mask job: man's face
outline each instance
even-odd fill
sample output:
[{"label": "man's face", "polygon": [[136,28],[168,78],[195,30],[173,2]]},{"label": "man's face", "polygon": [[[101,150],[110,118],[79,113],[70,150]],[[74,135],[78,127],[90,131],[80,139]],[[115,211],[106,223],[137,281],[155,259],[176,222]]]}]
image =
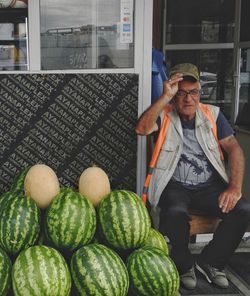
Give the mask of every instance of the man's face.
[{"label": "man's face", "polygon": [[178,85],[178,91],[175,96],[174,99],[174,104],[180,116],[185,120],[189,120],[193,118],[194,118],[200,99],[200,83],[198,82],[181,81]]}]

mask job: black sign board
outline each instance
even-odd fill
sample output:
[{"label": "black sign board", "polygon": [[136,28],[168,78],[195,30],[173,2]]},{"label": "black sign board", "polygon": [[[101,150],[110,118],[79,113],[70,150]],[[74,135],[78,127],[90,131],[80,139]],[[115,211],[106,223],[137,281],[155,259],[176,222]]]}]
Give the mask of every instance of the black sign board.
[{"label": "black sign board", "polygon": [[62,186],[70,186],[77,189],[81,172],[89,166],[96,165],[102,168],[108,175],[113,189],[121,188],[136,191],[136,161],[137,141],[134,129],[137,120],[138,98],[138,75],[131,74],[4,74],[0,76],[0,193],[7,191],[16,175],[26,166],[41,163],[49,165],[56,173]]}]

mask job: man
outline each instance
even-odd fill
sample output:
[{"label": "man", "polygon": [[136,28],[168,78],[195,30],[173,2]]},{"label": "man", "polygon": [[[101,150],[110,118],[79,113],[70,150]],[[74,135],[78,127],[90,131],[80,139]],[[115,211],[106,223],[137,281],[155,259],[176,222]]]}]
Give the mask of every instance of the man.
[{"label": "man", "polygon": [[[197,283],[195,268],[205,276],[208,281],[222,288],[227,288],[229,284],[224,269],[226,264],[240,242],[250,220],[250,203],[241,196],[244,167],[244,160],[243,153],[233,134],[233,130],[217,106],[200,104],[200,93],[199,72],[196,66],[188,63],[175,65],[170,71],[169,80],[164,83],[164,90],[162,96],[142,114],[136,127],[137,135],[147,135],[158,130],[158,122],[161,114],[163,113],[161,129],[156,144],[158,151],[153,153],[150,172],[153,176],[146,180],[148,188],[144,188],[144,193],[148,191],[148,199],[152,207],[160,206],[160,231],[169,237],[171,245],[171,255],[178,269],[183,287],[187,289],[194,289]],[[195,263],[188,248],[190,224],[189,208],[205,212],[210,215],[220,217],[221,221],[216,230],[212,239],[202,251]],[[227,157],[228,167],[226,171],[223,159],[222,148]]]}]

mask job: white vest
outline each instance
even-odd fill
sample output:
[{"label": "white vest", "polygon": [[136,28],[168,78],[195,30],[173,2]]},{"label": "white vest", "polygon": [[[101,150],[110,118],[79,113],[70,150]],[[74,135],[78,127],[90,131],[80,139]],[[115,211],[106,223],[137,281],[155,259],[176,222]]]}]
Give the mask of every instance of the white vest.
[{"label": "white vest", "polygon": [[[156,165],[153,172],[148,192],[148,199],[152,206],[156,207],[159,201],[161,195],[164,189],[167,185],[173,174],[180,158],[183,148],[183,136],[182,127],[179,115],[175,109],[174,109],[168,114],[170,118],[170,123],[165,141],[160,152]],[[197,140],[206,156],[214,168],[219,174],[225,182],[229,181],[226,171],[225,165],[223,160],[221,160],[218,144],[212,132],[212,127],[211,123],[203,113],[199,107],[196,112],[195,123],[195,133]],[[209,105],[215,121],[217,119],[219,112],[219,108],[215,106]]]}]

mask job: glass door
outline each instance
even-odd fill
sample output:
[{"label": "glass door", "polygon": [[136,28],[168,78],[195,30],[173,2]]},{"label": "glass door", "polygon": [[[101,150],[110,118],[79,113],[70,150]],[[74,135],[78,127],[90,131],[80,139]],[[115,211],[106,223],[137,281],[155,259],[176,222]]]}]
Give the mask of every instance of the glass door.
[{"label": "glass door", "polygon": [[178,63],[189,62],[196,64],[200,70],[201,84],[202,89],[201,96],[201,102],[212,104],[219,106],[227,118],[231,121],[231,111],[233,92],[234,87],[233,82],[233,60],[235,17],[235,0],[190,0],[186,1],[182,0],[166,0],[166,15],[165,40],[165,54],[168,67]]},{"label": "glass door", "polygon": [[27,23],[28,17],[28,0],[12,1],[0,1],[0,71],[8,71],[25,70],[29,70],[28,45],[28,27]]}]

